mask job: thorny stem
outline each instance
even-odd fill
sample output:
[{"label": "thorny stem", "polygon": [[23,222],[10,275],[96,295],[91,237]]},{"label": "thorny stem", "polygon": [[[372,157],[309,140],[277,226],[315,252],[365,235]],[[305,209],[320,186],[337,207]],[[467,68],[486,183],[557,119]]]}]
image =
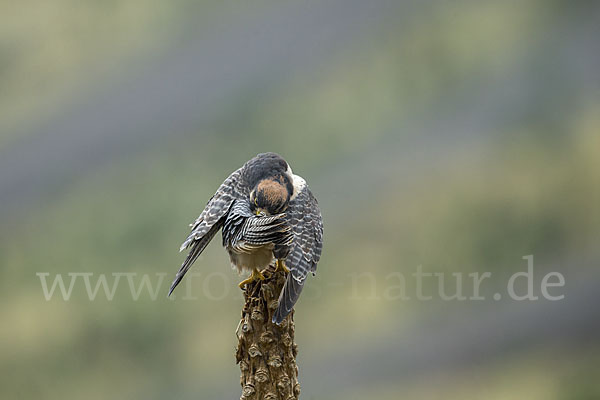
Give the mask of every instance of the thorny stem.
[{"label": "thorny stem", "polygon": [[240,365],[242,393],[239,400],[297,400],[300,393],[300,386],[298,382],[298,369],[296,364],[297,346],[294,342],[294,333],[293,310],[282,322],[279,326],[271,322],[271,318],[277,306],[278,298],[285,281],[285,274],[282,270],[275,272],[275,266],[270,266],[263,271],[265,281],[256,281],[245,286],[244,293],[245,303],[242,311],[240,323],[236,332],[238,339],[238,344],[236,352],[236,361]]}]

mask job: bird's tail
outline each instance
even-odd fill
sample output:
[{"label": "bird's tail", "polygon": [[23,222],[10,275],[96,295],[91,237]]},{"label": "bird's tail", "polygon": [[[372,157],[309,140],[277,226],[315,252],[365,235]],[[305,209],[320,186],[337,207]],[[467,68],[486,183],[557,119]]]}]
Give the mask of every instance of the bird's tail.
[{"label": "bird's tail", "polygon": [[288,314],[290,313],[299,297],[304,285],[304,280],[299,280],[294,277],[291,271],[288,275],[280,295],[277,308],[272,318],[272,322],[279,325]]}]

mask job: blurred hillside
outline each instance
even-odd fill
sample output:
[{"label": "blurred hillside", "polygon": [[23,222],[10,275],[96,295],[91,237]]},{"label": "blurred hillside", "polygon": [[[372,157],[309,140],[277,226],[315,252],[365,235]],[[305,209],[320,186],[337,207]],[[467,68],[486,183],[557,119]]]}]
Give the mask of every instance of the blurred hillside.
[{"label": "blurred hillside", "polygon": [[[0,398],[94,399],[233,398],[239,395],[239,371],[232,356],[241,300],[226,254],[215,239],[193,269],[199,274],[170,301],[165,292],[183,257],[176,252],[192,221],[224,178],[256,153],[276,150],[307,180],[322,206],[326,242],[317,277],[311,279],[296,309],[302,398],[427,399],[592,399],[600,396],[595,370],[600,360],[599,285],[600,193],[600,57],[596,42],[600,34],[600,8],[593,2],[396,1],[261,2],[246,5],[187,1],[98,3],[67,1],[0,6],[0,217],[0,282],[4,300],[0,306]],[[412,274],[419,265],[429,272],[492,272],[484,301],[427,301],[390,299],[391,273]],[[100,274],[147,273],[158,294],[131,298],[125,277],[110,301],[102,290],[90,301],[83,284],[76,284],[68,302],[57,295],[46,302],[38,273],[67,274],[76,272]],[[527,269],[523,256],[535,255],[536,287],[546,272],[559,271],[565,276],[564,301],[492,301],[491,294],[502,291],[510,274]]]}]

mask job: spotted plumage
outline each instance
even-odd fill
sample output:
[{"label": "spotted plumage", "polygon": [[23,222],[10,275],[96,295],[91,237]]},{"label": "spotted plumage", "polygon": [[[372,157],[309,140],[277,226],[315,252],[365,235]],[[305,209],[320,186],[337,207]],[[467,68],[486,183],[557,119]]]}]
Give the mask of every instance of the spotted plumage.
[{"label": "spotted plumage", "polygon": [[252,271],[252,277],[242,283],[261,278],[260,270],[266,268],[275,258],[290,270],[279,298],[279,304],[272,317],[273,322],[280,323],[292,310],[303,288],[308,272],[314,273],[321,255],[323,228],[321,215],[317,201],[308,188],[304,179],[294,174],[285,160],[275,153],[264,153],[256,156],[230,175],[222,184],[193,224],[191,233],[181,246],[181,251],[191,248],[170,288],[169,295],[218,231],[222,228],[222,242],[228,253],[232,264],[239,272]]}]

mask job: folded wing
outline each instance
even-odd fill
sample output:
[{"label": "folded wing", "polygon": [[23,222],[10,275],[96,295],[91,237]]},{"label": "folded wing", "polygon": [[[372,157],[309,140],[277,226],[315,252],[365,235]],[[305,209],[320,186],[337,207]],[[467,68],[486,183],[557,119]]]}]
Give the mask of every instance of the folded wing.
[{"label": "folded wing", "polygon": [[279,298],[278,306],[272,318],[273,322],[278,324],[290,313],[299,297],[309,272],[315,273],[322,249],[323,224],[319,207],[316,199],[307,186],[305,186],[291,202],[286,212],[287,224],[292,228],[293,239],[286,260],[286,265],[290,270]]}]

